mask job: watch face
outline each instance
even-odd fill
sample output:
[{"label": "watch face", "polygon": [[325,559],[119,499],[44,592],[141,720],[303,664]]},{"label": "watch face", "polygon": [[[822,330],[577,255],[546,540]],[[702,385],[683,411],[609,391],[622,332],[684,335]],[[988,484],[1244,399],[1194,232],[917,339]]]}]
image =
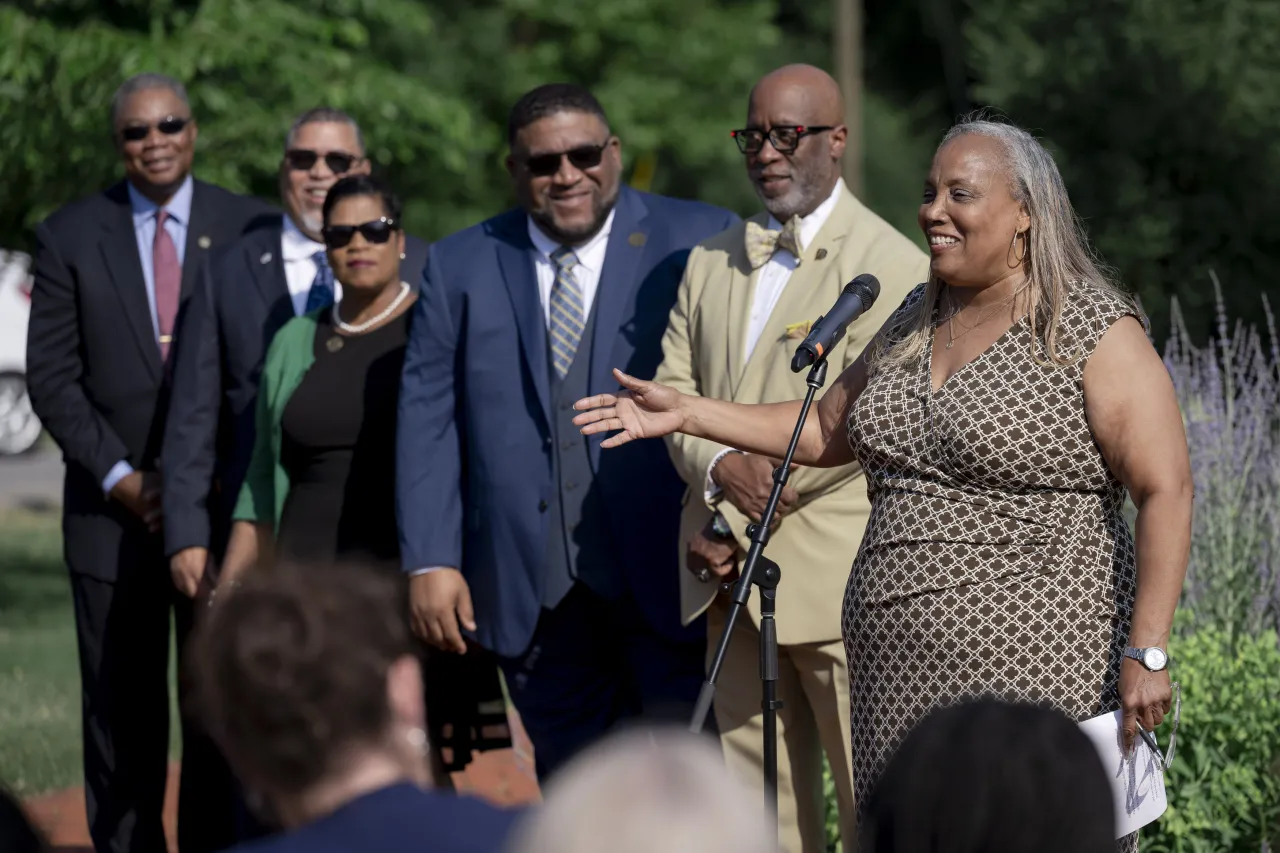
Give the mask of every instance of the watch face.
[{"label": "watch face", "polygon": [[1147,648],[1143,654],[1143,661],[1146,667],[1151,670],[1156,671],[1163,669],[1167,661],[1167,657],[1164,651],[1158,648]]}]

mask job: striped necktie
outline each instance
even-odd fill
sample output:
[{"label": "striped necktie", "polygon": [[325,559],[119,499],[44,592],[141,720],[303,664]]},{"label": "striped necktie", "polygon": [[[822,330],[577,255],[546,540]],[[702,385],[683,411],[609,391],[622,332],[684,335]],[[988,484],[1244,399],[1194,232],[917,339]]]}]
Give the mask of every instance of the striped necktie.
[{"label": "striped necktie", "polygon": [[550,342],[553,364],[559,377],[563,379],[572,363],[584,329],[585,315],[582,291],[572,271],[579,261],[571,248],[562,246],[551,254],[551,259],[556,266],[556,276],[550,295]]},{"label": "striped necktie", "polygon": [[326,251],[318,251],[311,256],[316,265],[316,273],[313,279],[303,313],[309,313],[315,309],[331,305],[335,299],[335,291],[332,272],[327,260]]}]

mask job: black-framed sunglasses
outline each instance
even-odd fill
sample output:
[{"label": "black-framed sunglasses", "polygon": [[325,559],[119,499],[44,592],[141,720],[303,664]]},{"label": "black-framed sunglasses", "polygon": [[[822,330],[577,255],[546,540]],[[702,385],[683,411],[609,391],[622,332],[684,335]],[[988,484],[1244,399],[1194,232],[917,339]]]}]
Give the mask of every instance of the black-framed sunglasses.
[{"label": "black-framed sunglasses", "polygon": [[608,143],[600,145],[592,145],[580,146],[564,152],[542,154],[526,157],[523,162],[525,166],[534,176],[543,177],[553,175],[560,169],[563,158],[567,157],[572,165],[579,170],[585,170],[599,166]]},{"label": "black-framed sunglasses", "polygon": [[131,124],[123,128],[120,132],[123,140],[131,142],[141,141],[147,138],[154,127],[163,134],[169,136],[176,135],[182,132],[192,120],[186,117],[169,116],[154,124]]},{"label": "black-framed sunglasses", "polygon": [[322,155],[317,151],[305,149],[289,149],[285,155],[285,160],[290,169],[297,171],[308,171],[313,168],[317,161],[322,157],[331,172],[336,175],[343,175],[357,163],[364,159],[354,154],[342,152],[329,152]]},{"label": "black-framed sunglasses", "polygon": [[817,126],[797,125],[795,126],[774,126],[767,132],[752,128],[733,130],[731,134],[737,143],[741,153],[748,154],[756,153],[762,150],[766,137],[779,154],[789,154],[795,151],[803,137],[834,129],[834,126]]},{"label": "black-framed sunglasses", "polygon": [[325,244],[329,249],[337,249],[347,246],[358,231],[369,244],[386,244],[397,229],[396,220],[385,217],[379,219],[355,225],[327,225],[323,227],[322,234]]}]

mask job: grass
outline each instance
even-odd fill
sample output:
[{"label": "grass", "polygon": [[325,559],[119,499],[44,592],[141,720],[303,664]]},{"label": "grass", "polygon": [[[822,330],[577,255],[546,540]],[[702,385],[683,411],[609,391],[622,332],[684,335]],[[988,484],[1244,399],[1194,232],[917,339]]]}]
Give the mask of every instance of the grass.
[{"label": "grass", "polygon": [[[81,784],[81,743],[79,666],[69,581],[62,557],[60,513],[0,509],[0,782],[22,798]],[[171,725],[171,754],[177,755],[177,725]],[[176,721],[176,704],[171,709],[171,719]]]}]

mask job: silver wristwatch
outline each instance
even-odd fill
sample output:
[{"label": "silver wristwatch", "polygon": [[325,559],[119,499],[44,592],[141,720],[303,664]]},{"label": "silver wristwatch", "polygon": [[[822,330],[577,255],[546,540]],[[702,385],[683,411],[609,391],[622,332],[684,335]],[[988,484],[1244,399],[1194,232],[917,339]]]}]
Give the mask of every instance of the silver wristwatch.
[{"label": "silver wristwatch", "polygon": [[1145,647],[1141,648],[1127,647],[1124,650],[1124,656],[1137,660],[1148,670],[1154,672],[1162,671],[1167,667],[1168,661],[1167,653],[1162,648],[1156,647]]}]

